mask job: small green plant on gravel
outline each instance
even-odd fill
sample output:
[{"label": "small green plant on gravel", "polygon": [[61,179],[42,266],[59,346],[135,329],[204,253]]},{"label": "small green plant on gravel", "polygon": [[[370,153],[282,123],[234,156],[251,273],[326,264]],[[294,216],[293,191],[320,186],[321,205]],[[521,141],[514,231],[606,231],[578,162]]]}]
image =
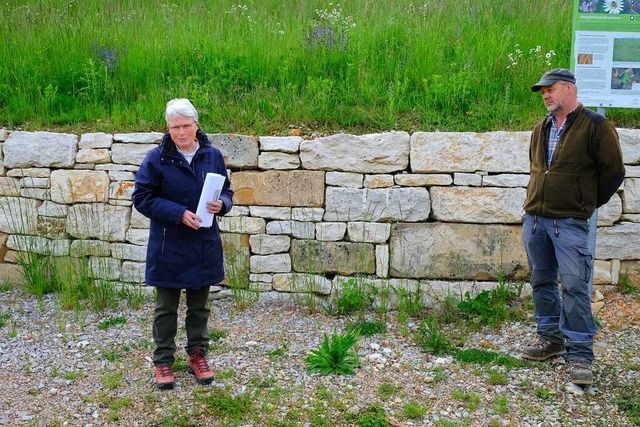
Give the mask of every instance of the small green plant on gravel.
[{"label": "small green plant on gravel", "polygon": [[620,274],[618,285],[619,292],[627,295],[634,294],[638,293],[638,287],[631,282],[629,275],[627,272]]},{"label": "small green plant on gravel", "polygon": [[209,332],[209,337],[212,342],[216,342],[228,336],[228,331],[223,329],[211,329]]},{"label": "small green plant on gravel", "polygon": [[124,373],[116,371],[110,372],[101,376],[101,380],[103,387],[107,389],[112,390],[124,384]]},{"label": "small green plant on gravel", "polygon": [[502,371],[495,369],[489,369],[487,375],[488,373],[488,383],[492,385],[504,385],[508,384],[508,377],[506,373]]},{"label": "small green plant on gravel", "polygon": [[[233,369],[229,369],[219,373],[217,376],[218,379],[223,380],[232,378],[236,375],[236,371]],[[175,369],[175,364],[174,366],[174,371]]]},{"label": "small green plant on gravel", "polygon": [[62,378],[69,381],[73,381],[78,378],[83,376],[83,371],[81,370],[77,370],[75,371],[69,371],[65,372],[62,374]]},{"label": "small green plant on gravel", "polygon": [[233,424],[237,425],[252,413],[255,409],[253,397],[246,393],[235,393],[230,386],[222,388],[217,388],[199,389],[193,393],[195,400],[203,404],[206,411],[217,418]]},{"label": "small green plant on gravel", "polygon": [[13,287],[11,280],[4,278],[5,279],[0,279],[0,292],[6,292],[10,291]]},{"label": "small green plant on gravel", "polygon": [[270,360],[273,360],[279,357],[280,357],[284,356],[288,354],[289,346],[288,342],[284,341],[274,349],[269,351],[268,356]]},{"label": "small green plant on gravel", "polygon": [[470,391],[463,390],[457,389],[451,390],[451,396],[455,399],[465,403],[465,408],[470,411],[473,411],[478,408],[482,400],[480,394]]},{"label": "small green plant on gravel", "polygon": [[19,335],[18,334],[17,330],[14,325],[11,330],[7,334],[9,338],[15,338]]},{"label": "small green plant on gravel", "polygon": [[370,321],[356,321],[347,323],[346,330],[350,332],[353,331],[359,331],[360,336],[372,336],[378,334],[383,334],[386,330],[386,323],[382,320],[374,320]]},{"label": "small green plant on gravel", "polygon": [[410,400],[403,405],[403,414],[408,418],[414,419],[423,417],[426,413],[428,408],[425,406],[420,404],[415,400]]},{"label": "small green plant on gravel", "polygon": [[380,397],[384,399],[388,399],[392,397],[398,393],[401,389],[401,387],[397,385],[390,382],[385,381],[378,386],[377,393]]},{"label": "small green plant on gravel", "polygon": [[344,315],[356,312],[363,312],[367,307],[373,303],[374,299],[372,295],[373,286],[372,286],[354,278],[350,278],[342,283],[333,302],[333,306],[330,310],[333,314],[340,315]]},{"label": "small green plant on gravel", "polygon": [[535,396],[543,400],[547,400],[551,395],[551,393],[547,388],[540,386],[535,386],[533,392]]},{"label": "small green plant on gravel", "polygon": [[377,404],[369,406],[357,414],[349,414],[344,417],[349,421],[355,421],[358,427],[388,427],[389,423],[383,408]]},{"label": "small green plant on gravel", "polygon": [[499,395],[501,396],[496,396],[493,401],[495,410],[496,413],[501,414],[507,414],[509,411],[508,400],[506,395]]},{"label": "small green plant on gravel", "polygon": [[444,333],[440,330],[436,321],[431,317],[429,317],[422,321],[417,330],[416,337],[416,341],[423,350],[434,355],[443,355],[449,353],[453,348],[453,346]]},{"label": "small green plant on gravel", "polygon": [[55,272],[56,267],[53,261],[53,257],[49,255],[26,251],[20,251],[16,257],[16,262],[21,268],[23,279],[23,288],[29,293],[36,296],[41,301],[43,296],[50,293],[55,292],[58,288],[57,276]]},{"label": "small green plant on gravel", "polygon": [[318,348],[310,351],[306,357],[307,369],[309,373],[317,373],[323,375],[333,374],[346,375],[355,375],[355,369],[360,366],[358,354],[352,348],[357,343],[359,331],[350,331],[343,335],[338,333],[334,330],[330,340],[326,333],[323,334],[323,340]]},{"label": "small green plant on gravel", "polygon": [[435,367],[431,369],[431,374],[434,382],[437,383],[444,381],[448,378],[448,372],[444,367],[440,366]]},{"label": "small green plant on gravel", "polygon": [[506,282],[503,271],[501,268],[498,275],[498,285],[490,291],[486,290],[480,292],[473,297],[469,291],[465,292],[463,299],[458,304],[458,308],[463,315],[474,324],[494,326],[515,316],[517,306],[512,303],[520,296],[524,285],[515,286]]},{"label": "small green plant on gravel", "polygon": [[457,350],[453,352],[454,359],[463,363],[475,363],[483,365],[498,365],[506,367],[507,369],[516,368],[530,367],[531,363],[516,358],[512,356],[506,355],[499,353],[482,349],[478,349],[470,348],[472,349]]},{"label": "small green plant on gravel", "polygon": [[397,311],[399,316],[416,317],[423,313],[425,309],[424,293],[419,285],[414,291],[400,287],[393,287],[393,292],[395,293],[397,300]]},{"label": "small green plant on gravel", "polygon": [[624,412],[633,424],[640,426],[640,396],[637,391],[640,384],[627,384],[622,389],[620,396],[614,399],[614,401],[620,410]]},{"label": "small green plant on gravel", "polygon": [[121,315],[113,317],[109,317],[108,319],[102,321],[98,324],[98,328],[102,330],[106,330],[114,326],[118,325],[122,325],[126,324],[126,317],[123,313]]},{"label": "small green plant on gravel", "polygon": [[5,322],[11,318],[11,314],[7,312],[1,312],[0,315],[0,328],[5,327],[3,326],[7,323]]},{"label": "small green plant on gravel", "polygon": [[101,280],[97,280],[92,292],[89,297],[91,308],[97,312],[103,312],[110,309],[114,309],[118,307],[118,302],[117,293],[113,285],[107,281]]}]

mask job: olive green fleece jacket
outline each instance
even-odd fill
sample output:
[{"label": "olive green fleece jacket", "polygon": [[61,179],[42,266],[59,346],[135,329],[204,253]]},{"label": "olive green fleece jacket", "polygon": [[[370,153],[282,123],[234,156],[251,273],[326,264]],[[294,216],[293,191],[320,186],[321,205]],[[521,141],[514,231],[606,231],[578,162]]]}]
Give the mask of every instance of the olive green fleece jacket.
[{"label": "olive green fleece jacket", "polygon": [[530,166],[530,177],[524,209],[529,214],[561,218],[567,217],[590,218],[596,208],[608,202],[624,180],[625,170],[617,132],[611,123],[603,116],[585,108],[580,103],[567,117],[565,126],[553,155],[550,167],[546,163],[549,136],[552,122],[549,116],[536,125],[532,132],[529,150]]}]

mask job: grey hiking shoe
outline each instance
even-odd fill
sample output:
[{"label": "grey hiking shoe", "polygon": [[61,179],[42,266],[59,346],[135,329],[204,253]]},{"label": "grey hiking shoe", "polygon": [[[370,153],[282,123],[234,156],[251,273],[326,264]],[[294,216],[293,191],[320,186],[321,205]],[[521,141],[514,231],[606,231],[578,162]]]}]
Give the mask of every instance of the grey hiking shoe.
[{"label": "grey hiking shoe", "polygon": [[582,361],[569,361],[570,369],[570,378],[572,383],[579,385],[588,385],[593,384],[593,376],[590,364],[586,362]]},{"label": "grey hiking shoe", "polygon": [[521,354],[523,358],[531,360],[542,361],[557,355],[561,355],[566,353],[565,344],[563,343],[554,343],[542,337],[538,337],[537,342],[530,346],[525,346]]}]

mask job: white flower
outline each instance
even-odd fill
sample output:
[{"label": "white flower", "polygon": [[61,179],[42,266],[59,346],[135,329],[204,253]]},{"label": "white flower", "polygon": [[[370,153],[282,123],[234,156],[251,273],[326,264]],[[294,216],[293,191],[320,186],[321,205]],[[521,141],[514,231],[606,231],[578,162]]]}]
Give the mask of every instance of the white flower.
[{"label": "white flower", "polygon": [[611,14],[619,14],[623,11],[624,7],[624,0],[605,0],[604,3],[604,11]]}]

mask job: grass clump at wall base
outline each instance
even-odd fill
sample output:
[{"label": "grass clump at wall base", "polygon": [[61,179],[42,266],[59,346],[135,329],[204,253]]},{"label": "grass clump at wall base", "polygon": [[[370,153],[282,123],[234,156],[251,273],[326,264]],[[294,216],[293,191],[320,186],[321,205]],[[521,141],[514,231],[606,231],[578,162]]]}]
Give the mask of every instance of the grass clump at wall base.
[{"label": "grass clump at wall base", "polygon": [[[28,130],[63,129],[67,131],[156,131],[165,129],[161,112],[168,98],[189,97],[200,111],[200,124],[210,133],[285,134],[291,125],[309,131],[365,133],[392,129],[457,131],[526,130],[545,112],[539,97],[529,89],[546,69],[570,66],[572,2],[561,0],[532,0],[509,6],[492,0],[437,2],[350,0],[338,3],[324,0],[222,2],[187,0],[179,2],[27,0],[0,3],[0,32],[8,35],[0,46],[0,125]],[[637,125],[638,113],[632,109],[609,109],[606,114],[622,128]]]}]

